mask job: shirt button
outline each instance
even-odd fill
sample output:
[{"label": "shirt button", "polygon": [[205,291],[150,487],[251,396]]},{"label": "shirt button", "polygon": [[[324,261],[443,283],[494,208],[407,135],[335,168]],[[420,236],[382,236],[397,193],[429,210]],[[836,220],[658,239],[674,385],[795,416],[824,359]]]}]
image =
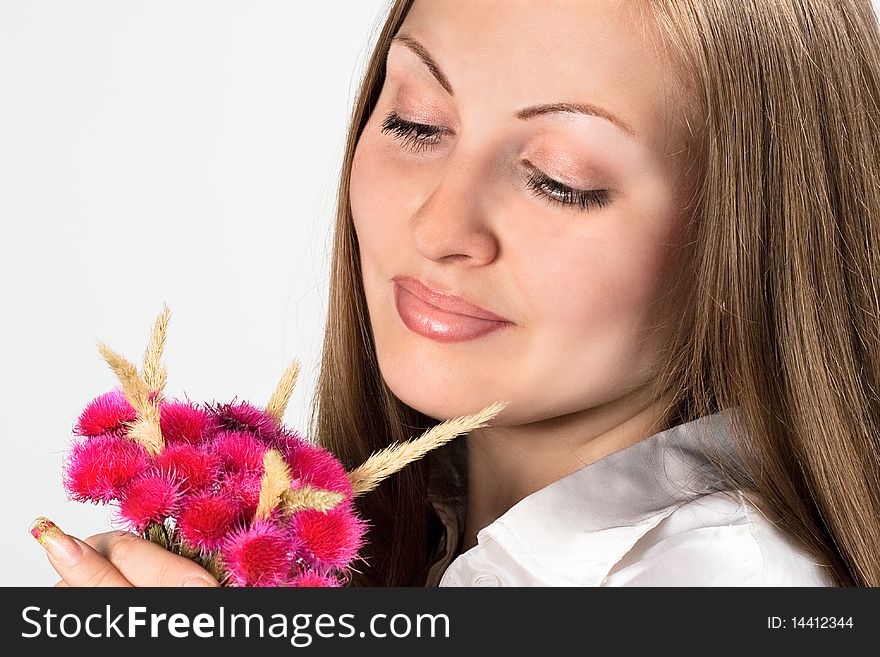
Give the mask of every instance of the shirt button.
[{"label": "shirt button", "polygon": [[498,577],[492,574],[482,573],[484,574],[479,574],[474,577],[472,582],[473,586],[500,586],[501,583]]}]

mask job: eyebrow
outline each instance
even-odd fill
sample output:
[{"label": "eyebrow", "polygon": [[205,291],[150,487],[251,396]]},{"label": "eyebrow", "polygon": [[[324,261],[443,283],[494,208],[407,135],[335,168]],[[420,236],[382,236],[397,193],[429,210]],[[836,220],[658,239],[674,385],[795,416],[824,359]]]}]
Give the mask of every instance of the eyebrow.
[{"label": "eyebrow", "polygon": [[[610,112],[598,106],[589,103],[567,102],[557,102],[530,106],[519,110],[515,116],[520,119],[527,120],[536,116],[557,113],[577,113],[601,118],[608,121],[631,137],[636,138],[634,130],[626,123]],[[450,96],[455,96],[454,91],[447,77],[426,48],[414,38],[406,34],[398,34],[393,37],[392,42],[402,44],[419,57],[433,76]]]}]

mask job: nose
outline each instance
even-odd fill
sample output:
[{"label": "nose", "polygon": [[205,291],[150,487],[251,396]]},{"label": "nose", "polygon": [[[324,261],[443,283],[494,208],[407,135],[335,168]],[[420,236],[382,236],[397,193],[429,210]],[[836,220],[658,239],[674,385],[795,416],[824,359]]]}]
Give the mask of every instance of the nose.
[{"label": "nose", "polygon": [[491,227],[485,195],[478,181],[486,179],[486,173],[475,160],[465,163],[451,158],[432,191],[411,217],[411,229],[416,247],[425,257],[438,262],[460,262],[468,266],[479,266],[489,264],[497,258],[499,251],[499,242]]}]

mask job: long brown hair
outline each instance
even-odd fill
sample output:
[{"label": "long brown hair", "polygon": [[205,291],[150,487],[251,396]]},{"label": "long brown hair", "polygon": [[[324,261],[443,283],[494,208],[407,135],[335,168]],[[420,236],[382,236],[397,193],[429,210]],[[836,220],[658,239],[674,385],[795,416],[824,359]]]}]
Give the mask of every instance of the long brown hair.
[{"label": "long brown hair", "polygon": [[[680,106],[692,110],[690,156],[695,184],[688,212],[691,241],[677,290],[685,295],[657,380],[675,393],[670,420],[687,422],[732,406],[739,410],[734,434],[746,470],[728,472],[737,487],[753,493],[765,513],[827,564],[838,585],[880,586],[880,175],[880,30],[869,0],[645,0],[632,6],[643,10],[645,32],[655,36],[687,93]],[[329,306],[310,434],[352,468],[392,441],[410,439],[437,422],[402,403],[386,386],[379,371],[360,273],[359,251],[349,203],[349,182],[355,147],[383,86],[388,49],[413,1],[398,0],[390,7],[355,100],[343,163],[332,254]],[[365,560],[350,585],[423,586],[435,537],[430,535],[425,464],[418,461],[357,501],[371,526]]]}]

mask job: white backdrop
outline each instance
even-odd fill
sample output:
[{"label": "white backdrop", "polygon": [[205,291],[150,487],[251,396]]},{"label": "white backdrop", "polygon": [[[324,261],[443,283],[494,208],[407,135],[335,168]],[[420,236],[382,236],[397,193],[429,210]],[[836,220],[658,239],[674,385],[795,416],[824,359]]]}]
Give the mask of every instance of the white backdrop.
[{"label": "white backdrop", "polygon": [[42,550],[26,532],[33,517],[45,514],[79,537],[110,529],[107,509],[66,501],[60,481],[61,464],[75,418],[88,400],[117,383],[94,345],[98,338],[138,363],[163,301],[173,310],[164,359],[169,370],[168,395],[199,399],[267,401],[278,377],[293,357],[304,366],[285,421],[303,428],[315,380],[326,301],[329,239],[345,129],[355,90],[387,0],[325,0],[313,3],[278,0],[154,0],[150,3],[113,0],[0,0],[0,300],[3,312],[0,331],[3,466],[0,487],[4,502],[1,585],[42,585],[57,581]]},{"label": "white backdrop", "polygon": [[169,371],[167,394],[200,400],[241,398],[265,403],[289,360],[299,358],[304,365],[285,420],[294,427],[304,427],[319,358],[326,294],[330,232],[346,125],[357,83],[386,8],[386,0],[256,1],[0,0],[0,220],[2,227],[0,342],[3,464],[0,489],[4,502],[1,585],[42,585],[57,581],[41,547],[27,533],[32,518],[44,514],[80,538],[111,528],[106,508],[66,501],[59,473],[73,422],[89,399],[115,385],[114,375],[96,350],[97,339],[139,363],[154,320],[166,301],[172,312],[164,360]]}]

